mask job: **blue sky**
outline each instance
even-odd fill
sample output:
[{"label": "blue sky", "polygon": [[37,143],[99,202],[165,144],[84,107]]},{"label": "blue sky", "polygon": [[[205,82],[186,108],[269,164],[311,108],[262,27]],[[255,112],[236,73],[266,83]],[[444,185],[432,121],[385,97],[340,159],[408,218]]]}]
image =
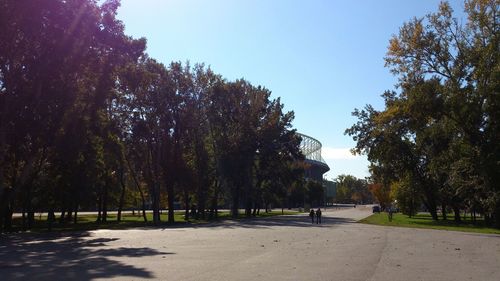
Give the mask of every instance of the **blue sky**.
[{"label": "blue sky", "polygon": [[[356,121],[351,115],[354,108],[361,108],[366,104],[371,104],[382,110],[383,104],[380,96],[385,90],[393,89],[397,80],[383,64],[389,40],[399,29],[405,21],[436,11],[440,1],[434,0],[366,0],[362,1],[312,0],[256,0],[252,1],[222,0],[122,0],[122,5],[118,12],[118,18],[124,22],[127,34],[136,38],[146,37],[148,41],[147,51],[150,56],[166,64],[172,61],[204,63],[229,80],[245,78],[255,85],[261,85],[271,90],[275,98],[280,96],[286,110],[295,111],[294,127],[300,132],[312,136],[323,143],[323,156],[331,168],[325,177],[331,179],[341,174],[350,174],[362,178],[369,175],[365,156],[351,156],[348,150],[354,146],[352,139],[344,134],[344,130]],[[456,13],[461,14],[463,10],[463,1],[449,1]]]}]

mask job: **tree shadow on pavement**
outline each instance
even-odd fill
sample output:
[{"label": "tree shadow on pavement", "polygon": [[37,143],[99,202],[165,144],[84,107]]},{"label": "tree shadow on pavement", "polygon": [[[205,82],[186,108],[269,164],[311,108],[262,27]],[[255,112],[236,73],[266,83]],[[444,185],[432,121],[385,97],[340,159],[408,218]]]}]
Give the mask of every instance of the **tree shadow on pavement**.
[{"label": "tree shadow on pavement", "polygon": [[183,227],[198,228],[214,227],[225,228],[253,228],[257,229],[261,228],[280,227],[334,227],[343,224],[356,223],[356,220],[352,219],[335,217],[322,217],[322,224],[312,224],[309,216],[301,215],[288,215],[284,216],[278,216],[263,218],[254,218],[242,219],[219,222],[210,223],[198,225],[185,226]]},{"label": "tree shadow on pavement", "polygon": [[141,279],[154,278],[153,274],[145,269],[113,260],[112,257],[139,257],[161,255],[169,255],[175,253],[162,252],[149,248],[132,248],[126,247],[112,248],[107,244],[119,239],[115,238],[92,238],[88,232],[79,232],[75,233],[53,234],[20,234],[4,236],[0,236],[0,280],[91,280],[95,278],[130,277]]}]

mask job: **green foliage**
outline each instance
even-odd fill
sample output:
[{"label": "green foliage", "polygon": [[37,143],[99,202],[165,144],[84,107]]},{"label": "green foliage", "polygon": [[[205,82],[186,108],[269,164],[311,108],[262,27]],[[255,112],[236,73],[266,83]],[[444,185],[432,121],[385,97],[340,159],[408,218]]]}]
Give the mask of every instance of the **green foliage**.
[{"label": "green foliage", "polygon": [[[173,209],[181,202],[188,212],[194,206],[198,211],[196,216],[215,216],[220,205],[232,208],[234,217],[243,205],[247,216],[272,203],[284,205],[292,187],[302,180],[303,169],[295,163],[303,159],[299,149],[300,139],[292,128],[293,112],[284,112],[280,99],[271,99],[269,90],[243,80],[227,81],[202,65],[192,66],[175,62],[165,67],[144,53],[146,39],[133,39],[124,33],[124,25],[115,17],[120,1],[63,0],[23,1],[4,0],[0,2],[0,168],[0,231],[10,230],[13,212],[21,212],[31,219],[23,219],[23,227],[27,229],[34,223],[33,214],[39,211],[61,211],[60,223],[79,222],[75,213],[80,209],[98,211],[96,221],[107,222],[109,209],[118,209],[118,220],[123,220],[120,213],[125,207],[140,206],[143,210],[142,219],[157,224],[162,220],[160,208],[166,205],[170,224],[177,220]],[[154,210],[150,219],[145,211],[146,207]]]},{"label": "green foliage", "polygon": [[400,180],[391,184],[391,197],[394,198],[395,203],[395,207],[399,208],[402,213],[411,217],[415,215],[418,211],[421,204],[421,201],[418,193],[413,181],[407,176]]},{"label": "green foliage", "polygon": [[359,121],[346,131],[357,143],[354,152],[367,154],[374,180],[384,186],[394,184],[396,197],[405,205],[416,197],[410,190],[415,190],[435,220],[437,220],[437,205],[450,206],[456,213],[461,209],[466,208],[481,212],[485,215],[487,222],[500,227],[499,172],[500,168],[499,85],[500,74],[498,0],[483,1],[471,0],[465,2],[465,11],[468,16],[468,21],[465,26],[452,16],[453,12],[448,3],[442,2],[438,11],[423,18],[416,18],[402,26],[399,33],[390,40],[386,61],[386,65],[399,79],[399,92],[387,92],[383,94],[386,109],[379,111],[368,105],[364,110],[356,110],[352,113]]},{"label": "green foliage", "polygon": [[339,175],[335,180],[337,183],[336,199],[335,197],[336,202],[343,203],[347,203],[364,204],[373,202],[373,196],[368,187],[368,182],[364,179],[359,179],[351,175]]}]

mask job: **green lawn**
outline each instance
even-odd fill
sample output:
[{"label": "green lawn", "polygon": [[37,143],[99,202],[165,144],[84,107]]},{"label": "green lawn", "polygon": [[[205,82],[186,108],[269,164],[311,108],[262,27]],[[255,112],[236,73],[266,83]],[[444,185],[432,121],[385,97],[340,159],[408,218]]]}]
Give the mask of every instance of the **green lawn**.
[{"label": "green lawn", "polygon": [[[58,216],[52,227],[52,231],[68,231],[83,230],[106,229],[124,229],[136,227],[154,227],[152,220],[152,213],[147,213],[146,215],[149,222],[144,222],[142,214],[136,212],[133,216],[131,212],[123,212],[121,223],[116,221],[117,217],[116,214],[109,214],[107,217],[107,222],[96,222],[97,216],[96,214],[77,215],[78,219],[77,225],[72,222],[67,222],[63,224],[58,224]],[[189,225],[198,225],[213,222],[218,222],[226,220],[234,220],[228,211],[223,211],[218,213],[218,219],[212,219],[200,220],[190,219],[189,221],[185,221],[184,216],[184,212],[176,212],[174,218],[175,222],[174,226]],[[35,216],[35,220],[34,227],[29,231],[34,232],[47,232],[47,220],[46,216]],[[275,210],[267,213],[263,211],[261,211],[257,218],[285,215],[299,214],[295,211],[287,211]],[[14,218],[13,223],[13,231],[22,231],[22,218]],[[161,223],[158,227],[165,227],[170,225],[167,222],[167,212],[165,211],[160,215]],[[237,219],[245,219],[248,217],[241,213]]]},{"label": "green lawn", "polygon": [[375,214],[360,221],[362,223],[378,225],[402,227],[417,228],[434,229],[454,231],[474,232],[479,233],[500,234],[500,229],[497,229],[484,226],[483,221],[479,220],[476,225],[472,224],[469,218],[459,224],[454,223],[453,219],[445,221],[443,220],[434,221],[430,215],[431,214],[419,214],[411,218],[400,213],[394,214],[392,222],[389,222],[387,213],[381,213],[379,214]]}]

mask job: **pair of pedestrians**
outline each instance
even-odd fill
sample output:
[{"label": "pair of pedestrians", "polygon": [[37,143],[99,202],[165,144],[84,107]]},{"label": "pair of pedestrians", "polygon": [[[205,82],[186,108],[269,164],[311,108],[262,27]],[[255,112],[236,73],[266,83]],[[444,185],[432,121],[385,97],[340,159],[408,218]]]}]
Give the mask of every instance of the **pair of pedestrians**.
[{"label": "pair of pedestrians", "polygon": [[313,225],[314,223],[314,218],[316,215],[316,224],[321,224],[321,219],[322,213],[320,208],[318,208],[315,213],[314,209],[311,209],[309,215],[311,217],[311,221]]}]

